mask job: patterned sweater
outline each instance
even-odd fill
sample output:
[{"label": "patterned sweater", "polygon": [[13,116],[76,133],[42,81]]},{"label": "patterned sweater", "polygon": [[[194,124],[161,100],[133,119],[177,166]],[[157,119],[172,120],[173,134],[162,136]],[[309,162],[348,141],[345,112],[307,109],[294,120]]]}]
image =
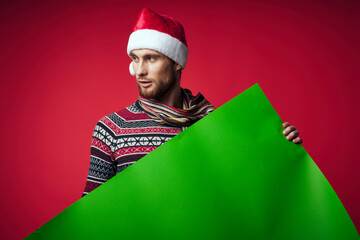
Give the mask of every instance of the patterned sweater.
[{"label": "patterned sweater", "polygon": [[126,168],[176,135],[182,131],[181,127],[175,127],[168,125],[163,125],[155,122],[146,114],[139,104],[138,99],[135,103],[119,111],[108,115],[100,119],[96,125],[92,136],[90,162],[89,170],[85,188],[82,196],[84,196]]}]

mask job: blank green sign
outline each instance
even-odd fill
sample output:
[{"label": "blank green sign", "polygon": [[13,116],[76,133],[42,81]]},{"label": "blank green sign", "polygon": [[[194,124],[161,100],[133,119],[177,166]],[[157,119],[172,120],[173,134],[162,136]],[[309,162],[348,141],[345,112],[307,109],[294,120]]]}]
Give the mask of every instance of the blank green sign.
[{"label": "blank green sign", "polygon": [[193,125],[92,192],[69,207],[30,235],[27,239],[154,239],[158,240],[181,239],[277,239],[359,239],[359,235],[347,213],[334,191],[314,162],[302,147],[286,140],[282,132],[282,121],[273,108],[257,84],[256,84]]}]

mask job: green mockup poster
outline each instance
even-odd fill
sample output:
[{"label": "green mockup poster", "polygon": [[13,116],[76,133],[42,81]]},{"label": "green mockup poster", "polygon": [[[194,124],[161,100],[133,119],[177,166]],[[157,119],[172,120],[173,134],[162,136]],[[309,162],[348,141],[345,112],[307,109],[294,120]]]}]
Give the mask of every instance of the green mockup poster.
[{"label": "green mockup poster", "polygon": [[275,111],[258,85],[256,84],[216,110],[164,144],[83,198],[73,204],[30,235],[27,239],[152,239],[156,240],[181,239],[275,239],[308,239],[360,239],[355,227],[338,197],[314,162],[302,146],[287,141],[282,133],[282,121]]}]

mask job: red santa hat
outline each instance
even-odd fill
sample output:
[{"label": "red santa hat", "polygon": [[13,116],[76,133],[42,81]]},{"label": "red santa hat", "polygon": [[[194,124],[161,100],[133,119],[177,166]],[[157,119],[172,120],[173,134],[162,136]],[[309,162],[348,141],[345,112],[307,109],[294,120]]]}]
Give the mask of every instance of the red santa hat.
[{"label": "red santa hat", "polygon": [[[135,49],[150,49],[158,51],[176,62],[184,69],[186,64],[188,53],[188,49],[183,26],[177,21],[171,17],[158,14],[148,8],[143,8],[138,16],[128,42],[127,53],[130,57],[130,52]],[[129,69],[132,76],[136,76],[131,62]]]}]

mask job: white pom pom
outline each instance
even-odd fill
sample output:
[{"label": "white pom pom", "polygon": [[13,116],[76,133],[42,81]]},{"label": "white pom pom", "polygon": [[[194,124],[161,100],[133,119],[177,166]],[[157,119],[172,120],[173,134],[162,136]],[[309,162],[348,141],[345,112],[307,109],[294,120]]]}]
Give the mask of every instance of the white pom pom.
[{"label": "white pom pom", "polygon": [[129,66],[129,70],[131,75],[134,76],[136,75],[133,67],[133,62],[131,62]]}]

